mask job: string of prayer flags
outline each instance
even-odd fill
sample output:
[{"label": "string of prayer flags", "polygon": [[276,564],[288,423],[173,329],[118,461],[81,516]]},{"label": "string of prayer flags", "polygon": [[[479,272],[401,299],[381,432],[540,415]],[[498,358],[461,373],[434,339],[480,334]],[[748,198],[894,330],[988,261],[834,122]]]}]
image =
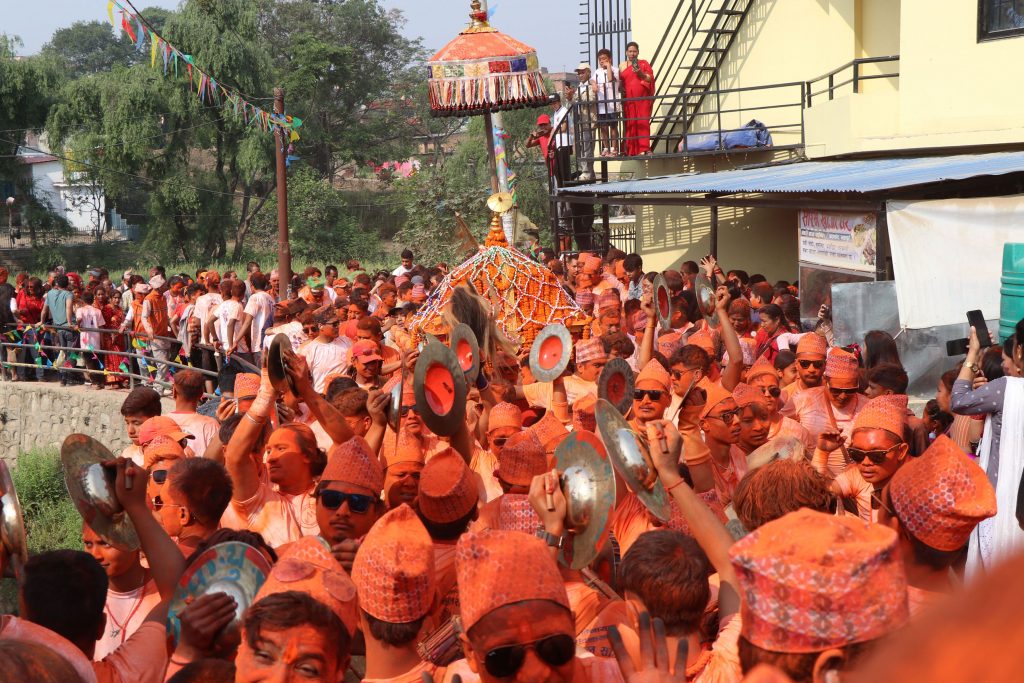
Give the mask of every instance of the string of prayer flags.
[{"label": "string of prayer flags", "polygon": [[[293,142],[299,140],[298,130],[303,124],[302,119],[289,115],[269,112],[247,100],[235,89],[225,86],[196,65],[193,56],[182,52],[149,27],[138,14],[122,5],[118,0],[107,0],[107,11],[109,22],[116,32],[118,28],[130,37],[137,50],[142,52],[146,40],[150,40],[150,67],[155,69],[157,65],[157,55],[161,54],[164,76],[172,65],[175,77],[179,76],[178,59],[185,63],[190,89],[195,88],[197,97],[202,103],[216,106],[231,105],[231,111],[236,117],[240,115],[246,125],[251,123],[267,133],[279,128],[287,133],[289,140]],[[119,12],[121,20],[119,24],[115,20],[115,6]]]}]

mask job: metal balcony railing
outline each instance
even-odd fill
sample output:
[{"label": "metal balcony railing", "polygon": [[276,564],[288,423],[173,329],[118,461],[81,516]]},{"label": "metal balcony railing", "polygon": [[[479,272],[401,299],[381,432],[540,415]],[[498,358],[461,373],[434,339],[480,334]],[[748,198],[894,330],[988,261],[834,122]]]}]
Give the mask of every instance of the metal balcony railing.
[{"label": "metal balcony railing", "polygon": [[[846,86],[850,86],[853,94],[860,93],[862,82],[870,80],[898,78],[899,72],[898,63],[900,59],[899,55],[863,58],[853,60],[817,78],[807,82],[806,91],[806,107],[812,107],[814,97],[827,94],[830,101]],[[864,65],[877,64],[892,64],[897,63],[895,70],[881,73],[865,73]],[[849,77],[844,80],[839,80],[845,73],[849,71]]]}]

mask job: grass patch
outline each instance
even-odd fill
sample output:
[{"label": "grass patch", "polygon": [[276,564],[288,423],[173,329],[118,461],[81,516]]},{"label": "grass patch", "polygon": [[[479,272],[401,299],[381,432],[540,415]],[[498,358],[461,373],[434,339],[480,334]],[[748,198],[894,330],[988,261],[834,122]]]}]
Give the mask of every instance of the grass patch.
[{"label": "grass patch", "polygon": [[[81,519],[67,492],[57,451],[52,449],[30,451],[21,455],[11,474],[22,506],[30,555],[56,549],[81,549]],[[0,612],[13,613],[17,611],[16,587],[13,579],[4,579],[0,584]]]}]

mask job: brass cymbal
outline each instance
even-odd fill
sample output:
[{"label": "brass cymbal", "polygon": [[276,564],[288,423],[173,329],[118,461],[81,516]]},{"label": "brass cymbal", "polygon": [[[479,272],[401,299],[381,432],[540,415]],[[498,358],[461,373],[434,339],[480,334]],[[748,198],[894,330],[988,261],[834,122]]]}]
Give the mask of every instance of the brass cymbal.
[{"label": "brass cymbal", "polygon": [[20,580],[20,575],[28,558],[28,552],[21,505],[6,463],[0,460],[0,576],[12,576]]},{"label": "brass cymbal", "polygon": [[83,519],[96,534],[120,550],[133,551],[141,546],[134,526],[117,499],[115,492],[115,473],[112,468],[104,467],[102,463],[116,458],[102,443],[84,434],[70,434],[61,446],[61,459],[66,487],[72,500]]},{"label": "brass cymbal", "polygon": [[269,379],[276,390],[282,393],[289,393],[298,396],[291,378],[285,366],[285,357],[294,354],[290,341],[287,335],[279,333],[272,340],[267,353],[267,368]]},{"label": "brass cymbal", "polygon": [[779,434],[747,455],[748,471],[764,465],[776,460],[800,460],[805,458],[805,446],[801,440],[791,435]]},{"label": "brass cymbal", "polygon": [[513,207],[513,198],[511,194],[507,192],[499,192],[488,197],[487,202],[488,207],[492,212],[501,214],[506,212]]},{"label": "brass cymbal", "polygon": [[[653,466],[643,442],[632,429],[630,425],[612,404],[603,399],[598,399],[595,410],[597,424],[600,438],[606,449],[612,465],[630,489],[653,515],[663,522],[668,522],[671,515],[668,495],[661,481],[653,471]],[[648,487],[644,484],[654,476],[653,484]]]},{"label": "brass cymbal", "polygon": [[616,487],[613,469],[608,458],[584,438],[585,433],[573,432],[555,449],[556,467],[561,473],[561,485],[567,503],[566,526],[571,540],[561,548],[560,557],[563,563],[573,569],[580,569],[589,565],[598,554],[607,539],[607,533],[616,498]]}]

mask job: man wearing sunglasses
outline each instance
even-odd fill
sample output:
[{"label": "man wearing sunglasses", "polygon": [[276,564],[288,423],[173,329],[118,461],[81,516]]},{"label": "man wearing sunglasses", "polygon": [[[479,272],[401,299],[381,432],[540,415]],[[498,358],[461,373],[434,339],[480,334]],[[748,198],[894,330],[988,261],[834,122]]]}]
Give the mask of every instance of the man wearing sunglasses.
[{"label": "man wearing sunglasses", "polygon": [[448,668],[447,676],[471,670],[483,683],[502,681],[528,683],[543,681],[550,683],[581,683],[592,680],[621,680],[615,661],[596,657],[576,658],[575,623],[561,574],[548,546],[541,540],[518,532],[489,530],[465,535],[459,540],[456,553],[456,569],[460,591],[461,640],[466,659]]},{"label": "man wearing sunglasses", "polygon": [[707,400],[701,412],[699,425],[704,435],[704,440],[711,454],[712,471],[718,497],[723,506],[727,506],[732,499],[733,493],[739,481],[747,471],[746,456],[737,446],[740,434],[740,409],[731,392],[725,389],[720,384],[708,384]]},{"label": "man wearing sunglasses", "polygon": [[810,333],[802,336],[797,344],[796,357],[797,381],[782,389],[783,404],[789,401],[796,395],[811,388],[821,386],[828,348],[825,338],[815,333]]},{"label": "man wearing sunglasses", "polygon": [[331,544],[332,552],[346,570],[350,571],[359,539],[363,538],[386,509],[381,497],[384,484],[384,476],[378,456],[372,452],[362,437],[354,437],[345,442],[334,446],[329,453],[328,461],[314,492],[316,499],[316,518],[321,536]]},{"label": "man wearing sunglasses", "polygon": [[[904,417],[908,402],[907,395],[883,395],[870,400],[853,421],[851,438],[846,450],[852,463],[833,480],[831,490],[865,521],[877,521],[881,491],[908,457],[908,447],[903,437]],[[840,450],[846,438],[839,430],[831,429],[823,432],[819,437],[812,463],[819,472],[829,477],[830,454]]]},{"label": "man wearing sunglasses", "polygon": [[[838,429],[848,441],[855,417],[864,407],[869,399],[859,392],[860,384],[860,369],[856,356],[842,349],[836,348],[829,352],[824,374],[824,384],[798,393],[791,402],[783,406],[782,413],[798,421],[817,439],[824,432]],[[849,464],[839,449],[829,455],[828,468],[833,477],[838,476]]]},{"label": "man wearing sunglasses", "polygon": [[[230,502],[232,490],[231,480],[224,466],[213,460],[202,458],[185,458],[176,462],[165,472],[166,478],[160,496],[151,501],[162,527],[187,557],[202,543],[219,528],[221,519]],[[153,477],[158,473],[154,470]]]},{"label": "man wearing sunglasses", "polygon": [[652,359],[646,364],[638,375],[635,382],[632,408],[633,416],[632,425],[635,431],[640,434],[645,434],[648,423],[662,418],[671,401],[669,386],[670,382],[670,375],[657,359]]},{"label": "man wearing sunglasses", "polygon": [[770,424],[767,439],[772,439],[780,435],[794,436],[804,444],[805,454],[809,457],[813,454],[816,444],[816,440],[805,427],[795,420],[780,414],[781,400],[780,378],[777,370],[766,358],[762,357],[755,362],[747,372],[747,383],[762,393]]}]

